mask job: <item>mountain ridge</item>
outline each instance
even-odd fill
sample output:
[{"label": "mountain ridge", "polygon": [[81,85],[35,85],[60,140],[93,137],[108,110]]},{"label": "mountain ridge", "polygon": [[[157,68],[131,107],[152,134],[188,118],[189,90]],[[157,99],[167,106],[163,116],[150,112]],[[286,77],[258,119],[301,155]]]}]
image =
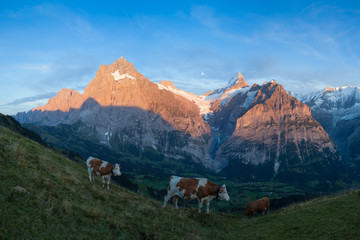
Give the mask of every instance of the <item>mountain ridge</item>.
[{"label": "mountain ridge", "polygon": [[[27,113],[15,115],[20,122],[44,125],[71,124],[77,121],[81,121],[87,126],[93,128],[100,141],[112,147],[129,142],[134,144],[141,148],[148,146],[167,155],[180,156],[187,153],[195,162],[199,162],[208,168],[218,170],[226,167],[235,155],[242,164],[256,166],[252,159],[255,155],[247,155],[239,154],[243,149],[238,149],[241,145],[232,143],[242,141],[250,143],[254,133],[261,140],[252,145],[252,151],[267,152],[260,162],[265,165],[271,162],[273,166],[267,175],[271,178],[277,175],[277,152],[272,150],[276,144],[281,144],[280,149],[285,149],[280,155],[284,157],[288,145],[295,146],[297,153],[292,156],[293,163],[311,160],[303,156],[313,156],[305,153],[309,150],[329,149],[321,154],[320,161],[325,161],[326,157],[339,160],[336,155],[336,148],[325,131],[311,116],[310,109],[290,96],[281,85],[273,80],[265,83],[261,86],[255,84],[250,87],[240,73],[229,81],[229,85],[200,96],[179,89],[170,81],[161,82],[157,84],[152,82],[136,71],[132,64],[127,62],[125,58],[120,58],[111,65],[101,65],[95,77],[80,95],[70,90],[62,90],[42,108]],[[257,124],[250,124],[247,135],[236,136],[244,122],[257,122]],[[293,126],[279,130],[282,134],[274,133],[272,126]],[[304,119],[311,124],[302,127],[303,122],[297,122],[297,119]],[[64,106],[56,108],[52,105],[63,100]],[[287,141],[272,141],[280,137],[285,137]],[[239,153],[231,156],[225,152]],[[301,137],[286,137],[294,134]],[[300,146],[297,142],[307,142]],[[315,140],[314,135],[322,136]],[[58,110],[50,112],[47,108]]]},{"label": "mountain ridge", "polygon": [[336,143],[343,159],[344,159],[345,163],[353,167],[355,166],[355,170],[359,176],[360,172],[360,152],[357,147],[360,143],[360,87],[354,87],[348,84],[348,85],[340,87],[328,87],[320,91],[318,91],[305,95],[300,95],[299,99],[306,104],[312,109],[312,115],[324,128],[334,140]]}]

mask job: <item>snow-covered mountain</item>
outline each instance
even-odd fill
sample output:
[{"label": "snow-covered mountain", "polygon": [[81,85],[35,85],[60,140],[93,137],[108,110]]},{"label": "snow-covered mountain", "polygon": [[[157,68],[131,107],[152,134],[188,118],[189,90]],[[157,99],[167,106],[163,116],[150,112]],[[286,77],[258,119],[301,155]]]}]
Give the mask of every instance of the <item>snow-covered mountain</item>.
[{"label": "snow-covered mountain", "polygon": [[239,72],[237,76],[232,78],[229,82],[225,87],[208,92],[200,96],[181,90],[176,88],[172,82],[168,81],[163,81],[158,84],[159,89],[166,90],[170,91],[177,95],[181,96],[193,102],[197,105],[200,110],[200,115],[205,115],[214,112],[215,106],[219,105],[223,106],[233,97],[238,94],[247,92],[250,88],[241,73]]},{"label": "snow-covered mountain", "polygon": [[326,89],[308,94],[301,95],[291,94],[311,107],[313,117],[318,121],[319,121],[324,128],[336,142],[342,155],[345,160],[360,160],[360,152],[356,146],[356,145],[360,144],[360,87],[355,87],[348,85],[341,87],[327,87]]},{"label": "snow-covered mountain", "polygon": [[[346,119],[356,118],[356,117],[360,116],[360,98],[360,87],[353,87],[348,85],[341,87],[334,87],[336,88],[328,87],[321,91],[314,92],[306,95],[298,95],[294,94],[299,100],[305,103],[310,106],[313,110],[317,111],[330,112],[337,116],[336,120],[343,118]],[[336,124],[336,121],[333,123]]]}]

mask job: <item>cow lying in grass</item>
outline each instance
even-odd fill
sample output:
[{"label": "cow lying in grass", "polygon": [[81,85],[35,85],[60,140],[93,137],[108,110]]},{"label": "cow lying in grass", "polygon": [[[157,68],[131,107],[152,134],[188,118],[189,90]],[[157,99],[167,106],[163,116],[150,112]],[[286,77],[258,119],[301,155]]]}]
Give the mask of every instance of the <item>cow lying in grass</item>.
[{"label": "cow lying in grass", "polygon": [[264,216],[264,214],[266,210],[268,215],[269,213],[270,208],[269,210],[270,201],[268,197],[264,197],[264,198],[259,199],[250,203],[247,207],[245,211],[245,216],[249,216],[253,217],[257,211],[259,213],[261,212]]},{"label": "cow lying in grass", "polygon": [[105,161],[103,161],[97,158],[89,157],[86,162],[87,168],[88,166],[89,179],[91,183],[94,182],[94,175],[98,176],[102,176],[102,187],[104,187],[105,178],[107,178],[107,188],[109,191],[109,186],[111,175],[117,176],[121,176],[120,168],[120,164],[111,164]]},{"label": "cow lying in grass", "polygon": [[226,189],[226,185],[219,186],[205,178],[186,178],[174,176],[170,177],[168,189],[167,194],[164,199],[163,209],[165,207],[169,199],[174,196],[175,207],[178,208],[178,197],[188,200],[198,198],[198,211],[200,214],[204,200],[207,206],[206,213],[209,213],[209,206],[212,199],[223,200],[229,201],[230,199]]}]

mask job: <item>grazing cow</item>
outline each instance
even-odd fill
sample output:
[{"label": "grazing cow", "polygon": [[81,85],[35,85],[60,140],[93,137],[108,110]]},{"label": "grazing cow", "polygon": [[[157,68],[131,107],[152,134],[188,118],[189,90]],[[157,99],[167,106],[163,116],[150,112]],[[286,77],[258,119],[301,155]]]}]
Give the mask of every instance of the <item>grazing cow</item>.
[{"label": "grazing cow", "polygon": [[86,162],[88,168],[89,178],[90,182],[94,182],[94,175],[98,176],[102,176],[102,187],[104,187],[105,178],[107,178],[107,188],[109,191],[109,186],[111,175],[117,176],[121,176],[120,168],[120,164],[111,164],[105,161],[103,161],[97,158],[89,157]]},{"label": "grazing cow", "polygon": [[261,212],[264,216],[264,213],[266,210],[268,215],[269,213],[270,208],[269,210],[270,201],[268,197],[264,197],[264,198],[259,199],[250,203],[247,207],[245,212],[245,216],[249,216],[253,217],[254,216],[256,212]]},{"label": "grazing cow", "polygon": [[204,200],[207,206],[206,213],[209,213],[209,208],[210,202],[214,197],[218,200],[224,200],[229,201],[230,199],[226,189],[226,185],[219,186],[205,178],[186,178],[174,176],[170,177],[168,189],[167,194],[164,198],[163,209],[165,207],[169,199],[174,196],[175,207],[178,208],[178,197],[188,200],[198,198],[198,211],[200,214]]}]

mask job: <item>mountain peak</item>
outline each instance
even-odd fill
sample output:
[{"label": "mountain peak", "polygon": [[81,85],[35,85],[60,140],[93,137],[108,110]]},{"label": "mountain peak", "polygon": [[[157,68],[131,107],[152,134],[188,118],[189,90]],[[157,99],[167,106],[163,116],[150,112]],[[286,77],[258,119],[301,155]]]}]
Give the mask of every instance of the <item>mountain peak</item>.
[{"label": "mountain peak", "polygon": [[249,87],[248,83],[245,80],[243,76],[239,71],[237,77],[234,77],[225,88],[225,91],[222,93],[225,94],[229,92],[233,92],[233,91],[248,87]]},{"label": "mountain peak", "polygon": [[327,86],[324,91],[325,92],[332,91],[336,90],[334,88]]},{"label": "mountain peak", "polygon": [[126,57],[121,56],[119,59],[115,60],[114,64],[116,62],[129,62],[124,58]]},{"label": "mountain peak", "polygon": [[111,66],[113,69],[114,70],[124,71],[132,69],[134,69],[134,68],[133,64],[127,61],[124,57],[121,57],[115,61]]},{"label": "mountain peak", "polygon": [[236,88],[240,88],[249,87],[248,83],[245,80],[243,76],[239,71],[238,73],[237,80],[234,86],[232,87],[236,86]]},{"label": "mountain peak", "polygon": [[174,89],[176,89],[176,88],[173,83],[174,82],[172,82],[168,80],[165,80],[158,83],[166,87],[170,87]]},{"label": "mountain peak", "polygon": [[231,79],[226,87],[225,86],[226,91],[228,91],[234,89],[240,89],[245,87],[249,87],[248,83],[245,80],[243,76],[239,71],[236,76]]},{"label": "mountain peak", "polygon": [[81,96],[79,92],[71,89],[69,89],[65,88],[60,90],[56,96],[49,99],[46,105],[42,106],[38,106],[36,109],[32,109],[32,111],[36,110],[47,111],[54,111],[58,110],[66,112],[67,110],[68,112],[70,108],[79,108],[81,105],[83,101]]},{"label": "mountain peak", "polygon": [[217,94],[221,94],[220,95],[224,94],[233,90],[241,89],[247,87],[249,87],[248,83],[245,80],[243,76],[239,71],[237,75],[238,76],[233,77],[228,83],[225,87],[210,91],[204,94],[203,96],[209,96]]},{"label": "mountain peak", "polygon": [[277,85],[278,83],[273,79],[269,82],[265,82],[264,81],[263,86],[266,85]]},{"label": "mountain peak", "polygon": [[113,64],[105,66],[103,64],[98,71],[104,74],[110,75],[113,80],[117,81],[125,79],[131,80],[135,80],[144,79],[143,75],[140,74],[134,67],[132,63],[127,61],[124,57],[120,57],[120,58],[113,62]]}]

